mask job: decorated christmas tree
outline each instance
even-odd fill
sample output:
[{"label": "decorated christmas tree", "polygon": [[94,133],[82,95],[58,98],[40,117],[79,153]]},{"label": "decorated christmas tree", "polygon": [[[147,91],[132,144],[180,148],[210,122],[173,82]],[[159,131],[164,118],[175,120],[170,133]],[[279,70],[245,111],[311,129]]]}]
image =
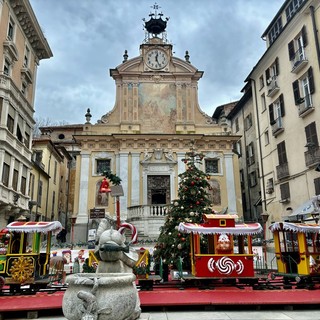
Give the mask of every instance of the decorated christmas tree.
[{"label": "decorated christmas tree", "polygon": [[167,264],[177,269],[181,269],[181,261],[183,269],[190,270],[190,244],[189,235],[178,232],[178,226],[180,222],[198,223],[202,223],[202,218],[203,214],[209,214],[212,212],[211,205],[207,192],[210,187],[207,175],[197,167],[202,163],[204,155],[191,150],[190,152],[186,153],[186,157],[182,160],[186,165],[186,171],[179,175],[180,181],[179,180],[178,198],[172,202],[169,208],[164,225],[160,228],[160,234],[153,254],[155,262],[159,264],[161,259],[163,264]]}]

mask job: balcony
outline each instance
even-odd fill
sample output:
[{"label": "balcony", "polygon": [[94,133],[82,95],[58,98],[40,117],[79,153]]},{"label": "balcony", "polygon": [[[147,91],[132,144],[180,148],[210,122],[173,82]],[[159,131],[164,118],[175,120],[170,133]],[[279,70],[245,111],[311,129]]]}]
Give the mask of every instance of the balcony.
[{"label": "balcony", "polygon": [[289,176],[289,172],[288,163],[284,163],[279,165],[276,167],[277,176],[277,179],[280,180],[285,178]]},{"label": "balcony", "polygon": [[127,221],[131,223],[132,222],[135,226],[139,232],[139,237],[146,237],[150,238],[157,239],[160,233],[160,227],[164,225],[166,214],[167,214],[169,205],[160,204],[158,205],[141,205],[129,207],[127,209]]},{"label": "balcony", "polygon": [[275,137],[276,136],[285,130],[284,129],[282,122],[282,117],[278,117],[278,118],[274,120],[275,121],[271,124],[272,126],[272,133]]},{"label": "balcony", "polygon": [[268,91],[267,96],[269,97],[273,97],[280,89],[277,83],[277,78],[276,76],[272,76],[274,77],[268,79],[267,81]]},{"label": "balcony", "polygon": [[314,107],[313,107],[311,95],[309,94],[304,97],[299,99],[298,109],[298,113],[300,117],[304,117],[314,110]]},{"label": "balcony", "polygon": [[10,57],[10,61],[13,62],[18,61],[19,57],[19,53],[17,48],[15,44],[12,40],[8,38],[7,40],[3,42],[3,44],[4,54]]},{"label": "balcony", "polygon": [[305,159],[305,165],[308,167],[318,164],[320,161],[320,150],[319,146],[313,145],[309,146],[308,145],[308,150],[304,153]]},{"label": "balcony", "polygon": [[30,69],[26,67],[24,67],[21,69],[21,73],[22,79],[23,81],[29,84],[32,84],[33,82],[33,78],[32,73]]},{"label": "balcony", "polygon": [[295,52],[294,60],[293,58],[292,63],[292,68],[291,72],[296,74],[301,70],[308,64],[308,61],[305,56],[304,48],[302,47]]}]

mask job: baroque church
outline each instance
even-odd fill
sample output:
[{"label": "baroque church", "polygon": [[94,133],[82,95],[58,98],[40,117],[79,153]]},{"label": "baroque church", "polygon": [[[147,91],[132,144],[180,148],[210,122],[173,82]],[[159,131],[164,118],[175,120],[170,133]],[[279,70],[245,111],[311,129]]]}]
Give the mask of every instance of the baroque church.
[{"label": "baroque church", "polygon": [[[75,159],[74,164],[75,172],[72,184],[71,208],[74,219],[74,241],[87,241],[88,231],[97,223],[90,214],[94,210],[102,211],[115,219],[116,213],[120,214],[121,221],[125,220],[132,223],[137,227],[140,237],[144,238],[155,239],[165,218],[166,207],[177,198],[179,183],[179,174],[185,171],[185,164],[182,160],[191,148],[205,155],[200,167],[206,174],[212,190],[208,190],[212,204],[212,209],[216,211],[227,211],[232,214],[237,213],[241,220],[242,212],[238,157],[233,151],[233,147],[240,137],[232,134],[226,122],[217,123],[200,109],[198,98],[198,82],[204,74],[190,63],[188,50],[183,58],[175,57],[173,53],[173,46],[167,41],[166,30],[168,18],[163,19],[163,14],[158,12],[159,8],[155,4],[153,13],[149,15],[149,20],[144,22],[145,38],[140,47],[140,55],[129,60],[127,50],[123,56],[123,62],[110,71],[110,76],[114,79],[116,87],[115,103],[113,109],[102,116],[98,123],[92,124],[90,110],[87,110],[86,123],[82,126],[76,125],[42,128],[43,134],[50,134],[52,141],[64,145],[69,152],[74,152]],[[121,195],[115,197],[109,193],[101,193],[100,188],[104,171],[109,171],[121,178]]]}]

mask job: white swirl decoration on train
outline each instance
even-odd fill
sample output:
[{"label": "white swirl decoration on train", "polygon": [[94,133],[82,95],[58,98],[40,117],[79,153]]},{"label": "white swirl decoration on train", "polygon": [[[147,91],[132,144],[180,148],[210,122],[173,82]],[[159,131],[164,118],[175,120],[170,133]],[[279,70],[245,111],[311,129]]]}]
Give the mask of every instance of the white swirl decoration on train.
[{"label": "white swirl decoration on train", "polygon": [[243,262],[239,259],[236,263],[231,259],[228,257],[223,257],[215,262],[214,258],[210,258],[208,261],[208,268],[210,272],[214,272],[217,269],[220,274],[230,275],[234,270],[237,274],[241,274],[243,272],[244,268]]}]

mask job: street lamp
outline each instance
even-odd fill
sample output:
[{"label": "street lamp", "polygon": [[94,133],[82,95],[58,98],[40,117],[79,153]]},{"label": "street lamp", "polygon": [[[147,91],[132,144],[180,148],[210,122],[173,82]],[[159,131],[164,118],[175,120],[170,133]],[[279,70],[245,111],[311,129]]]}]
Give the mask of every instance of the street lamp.
[{"label": "street lamp", "polygon": [[[102,193],[111,193],[111,196],[116,198],[116,209],[117,225],[117,229],[119,229],[120,225],[120,202],[119,197],[124,195],[123,189],[121,185],[121,180],[117,175],[110,173],[112,172],[106,171],[108,172],[104,172],[105,177],[102,182],[100,186],[99,192]],[[106,179],[107,177],[113,185],[109,189],[109,184]]]},{"label": "street lamp", "polygon": [[267,232],[266,227],[269,216],[270,215],[266,212],[262,212],[260,216],[261,216],[263,223],[264,240],[264,244],[263,248],[264,252],[264,257],[266,269],[268,269],[267,258],[267,253],[266,230]]},{"label": "street lamp", "polygon": [[122,185],[118,184],[120,185],[111,186],[111,196],[116,198],[116,213],[117,229],[119,229],[120,225],[120,201],[119,197],[124,195],[124,194],[123,190]]}]

